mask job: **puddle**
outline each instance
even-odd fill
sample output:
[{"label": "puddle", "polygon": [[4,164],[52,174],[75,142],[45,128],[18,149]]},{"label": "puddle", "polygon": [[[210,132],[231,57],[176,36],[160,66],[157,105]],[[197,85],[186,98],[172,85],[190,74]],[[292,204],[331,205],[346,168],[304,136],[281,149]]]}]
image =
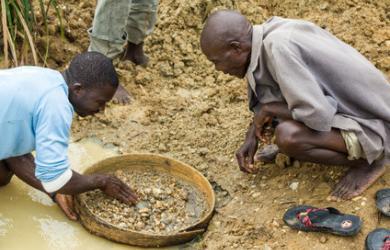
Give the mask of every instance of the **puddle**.
[{"label": "puddle", "polygon": [[[68,220],[54,203],[44,194],[28,186],[14,177],[10,184],[5,187],[0,188],[0,248],[3,249],[23,250],[21,249],[58,250],[129,250],[142,249],[112,242],[90,234],[77,222],[73,222]],[[102,147],[98,140],[92,139],[86,139],[71,144],[69,150],[70,159],[73,169],[80,172],[92,164],[108,157],[117,155],[118,153],[115,147]],[[182,247],[172,247],[165,250],[182,249]]]}]

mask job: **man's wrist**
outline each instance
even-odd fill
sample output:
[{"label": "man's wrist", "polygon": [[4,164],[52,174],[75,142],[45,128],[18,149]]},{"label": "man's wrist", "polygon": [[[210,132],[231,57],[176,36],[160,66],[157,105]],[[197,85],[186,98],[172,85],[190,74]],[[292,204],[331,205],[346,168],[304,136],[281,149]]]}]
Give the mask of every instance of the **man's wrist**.
[{"label": "man's wrist", "polygon": [[93,186],[98,189],[103,189],[106,185],[106,181],[107,177],[104,175],[100,174],[93,174],[95,175],[91,175]]}]

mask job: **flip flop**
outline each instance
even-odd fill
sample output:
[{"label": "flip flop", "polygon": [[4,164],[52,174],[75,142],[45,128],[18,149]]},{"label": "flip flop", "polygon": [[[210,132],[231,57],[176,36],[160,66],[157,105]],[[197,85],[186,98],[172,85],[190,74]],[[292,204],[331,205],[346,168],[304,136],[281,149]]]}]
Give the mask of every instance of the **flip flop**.
[{"label": "flip flop", "polygon": [[381,228],[378,228],[368,234],[365,241],[365,249],[368,250],[390,250],[390,230],[385,229]]},{"label": "flip flop", "polygon": [[389,188],[385,189],[382,189],[376,192],[376,206],[380,212],[387,216],[390,216],[390,189]]},{"label": "flip flop", "polygon": [[356,216],[352,215],[343,214],[335,208],[327,207],[329,208],[317,208],[310,206],[303,205],[291,208],[285,213],[283,219],[286,224],[292,228],[303,231],[323,232],[330,233],[343,236],[351,236],[356,235],[359,231],[361,227],[362,222],[360,218]]}]

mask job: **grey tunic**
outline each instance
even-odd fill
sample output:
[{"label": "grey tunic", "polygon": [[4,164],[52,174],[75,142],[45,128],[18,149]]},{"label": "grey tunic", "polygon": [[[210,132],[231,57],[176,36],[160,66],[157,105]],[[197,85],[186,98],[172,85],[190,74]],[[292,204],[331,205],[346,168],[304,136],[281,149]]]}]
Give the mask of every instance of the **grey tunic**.
[{"label": "grey tunic", "polygon": [[384,75],[356,50],[338,39],[333,35],[310,22],[273,17],[263,24],[254,26],[253,30],[251,60],[247,71],[249,106],[251,110],[256,112],[263,104],[278,101],[283,101],[287,103],[294,119],[317,131],[330,131],[332,127],[355,132],[370,164],[376,160],[381,164],[390,164],[390,85]]}]

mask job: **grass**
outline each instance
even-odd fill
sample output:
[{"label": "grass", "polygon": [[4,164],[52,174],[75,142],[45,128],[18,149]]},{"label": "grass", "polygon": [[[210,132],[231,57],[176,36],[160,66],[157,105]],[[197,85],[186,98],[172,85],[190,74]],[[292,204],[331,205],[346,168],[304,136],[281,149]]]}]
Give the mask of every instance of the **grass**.
[{"label": "grass", "polygon": [[64,37],[61,12],[58,4],[56,0],[36,0],[34,3],[39,5],[40,14],[44,23],[38,23],[33,10],[33,3],[31,0],[1,0],[1,28],[3,39],[2,44],[3,42],[4,63],[6,67],[22,65],[25,61],[32,59],[33,64],[38,65],[40,59],[45,66],[48,55],[49,41],[49,36],[46,36],[46,46],[44,55],[39,54],[34,41],[38,32],[36,31],[40,28],[44,28],[44,32],[48,34],[48,15],[50,7],[54,8],[55,12],[60,24],[61,36]]}]

